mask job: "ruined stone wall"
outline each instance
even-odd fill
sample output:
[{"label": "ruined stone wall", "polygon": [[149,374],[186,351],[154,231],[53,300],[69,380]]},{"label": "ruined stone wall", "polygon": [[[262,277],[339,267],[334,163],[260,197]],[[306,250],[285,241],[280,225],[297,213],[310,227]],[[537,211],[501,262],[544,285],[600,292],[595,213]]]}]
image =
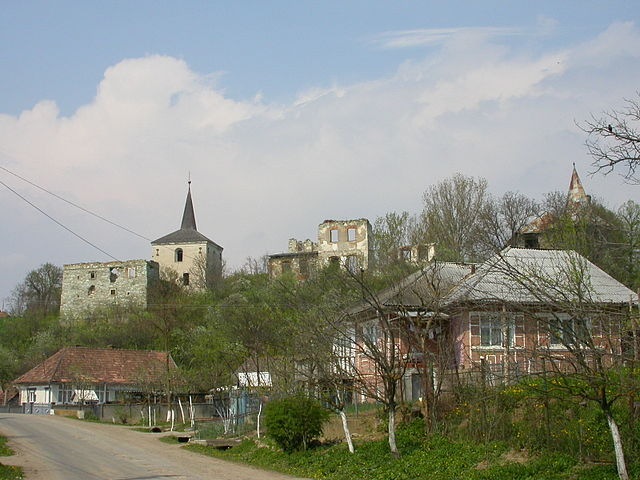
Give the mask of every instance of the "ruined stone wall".
[{"label": "ruined stone wall", "polygon": [[63,273],[61,304],[61,315],[66,318],[79,317],[98,310],[120,307],[146,308],[150,289],[159,280],[159,266],[156,262],[143,260],[131,260],[102,263],[98,262],[65,265]]},{"label": "ruined stone wall", "polygon": [[371,262],[373,258],[372,227],[367,219],[357,219],[355,220],[327,220],[318,226],[318,249],[319,265],[324,266],[331,262],[335,262],[348,267],[356,266],[352,263],[357,261],[357,267],[365,270],[371,267]]},{"label": "ruined stone wall", "polygon": [[268,263],[268,271],[271,278],[277,277],[289,271],[293,272],[298,280],[307,280],[313,271],[317,269],[317,252],[309,251],[311,252],[302,252],[291,254],[283,254],[270,256]]}]

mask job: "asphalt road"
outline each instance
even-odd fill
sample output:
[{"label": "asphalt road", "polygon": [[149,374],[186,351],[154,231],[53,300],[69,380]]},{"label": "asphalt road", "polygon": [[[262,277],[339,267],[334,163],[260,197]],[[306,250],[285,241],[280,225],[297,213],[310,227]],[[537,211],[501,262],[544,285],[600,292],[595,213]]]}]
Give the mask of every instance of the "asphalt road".
[{"label": "asphalt road", "polygon": [[293,477],[251,468],[190,452],[173,445],[160,442],[155,434],[137,432],[121,426],[84,422],[64,417],[11,414],[0,414],[0,433],[9,439],[9,444],[18,455],[1,458],[2,463],[23,466],[27,480],[152,480],[159,479],[182,480],[293,480]]}]

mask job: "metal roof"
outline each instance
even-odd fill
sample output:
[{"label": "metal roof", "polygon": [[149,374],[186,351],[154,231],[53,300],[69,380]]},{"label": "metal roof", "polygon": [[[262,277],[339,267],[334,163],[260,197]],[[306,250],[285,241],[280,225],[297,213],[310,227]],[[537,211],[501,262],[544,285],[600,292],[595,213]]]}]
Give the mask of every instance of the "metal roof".
[{"label": "metal roof", "polygon": [[449,296],[448,302],[475,301],[491,301],[529,303],[573,302],[582,301],[596,303],[614,303],[619,304],[638,301],[635,293],[575,251],[569,250],[539,250],[508,247],[480,265],[474,274],[464,279]]}]

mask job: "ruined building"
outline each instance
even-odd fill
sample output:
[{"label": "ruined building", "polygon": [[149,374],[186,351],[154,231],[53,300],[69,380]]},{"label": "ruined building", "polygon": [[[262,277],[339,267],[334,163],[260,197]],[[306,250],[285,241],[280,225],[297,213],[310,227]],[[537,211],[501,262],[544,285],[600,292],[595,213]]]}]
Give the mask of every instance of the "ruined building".
[{"label": "ruined building", "polygon": [[289,239],[288,252],[269,256],[268,269],[271,277],[275,277],[289,271],[293,271],[297,278],[303,280],[307,278],[314,269],[321,268],[330,264],[342,266],[353,272],[370,268],[373,257],[373,239],[371,225],[367,219],[357,219],[353,220],[326,220],[318,226],[318,232],[317,243],[309,239],[302,241],[294,239]]},{"label": "ruined building", "polygon": [[103,310],[119,308],[124,309],[132,308],[143,309],[147,307],[152,289],[159,279],[159,266],[156,262],[144,260],[129,260],[125,261],[83,263],[64,265],[60,311],[62,317],[69,319],[87,316],[97,310]]},{"label": "ruined building", "polygon": [[189,180],[189,186],[180,229],[151,242],[152,250],[152,259],[160,265],[160,271],[163,278],[176,280],[188,288],[204,288],[213,284],[221,277],[222,269],[222,247],[197,231]]},{"label": "ruined building", "polygon": [[197,231],[194,211],[189,181],[189,187],[180,229],[152,242],[152,261],[140,260],[70,264],[64,266],[61,301],[61,316],[69,319],[87,316],[96,311],[118,308],[129,308],[146,309],[157,282],[162,278],[176,281],[187,288],[194,289],[207,287],[221,277],[223,248]]}]

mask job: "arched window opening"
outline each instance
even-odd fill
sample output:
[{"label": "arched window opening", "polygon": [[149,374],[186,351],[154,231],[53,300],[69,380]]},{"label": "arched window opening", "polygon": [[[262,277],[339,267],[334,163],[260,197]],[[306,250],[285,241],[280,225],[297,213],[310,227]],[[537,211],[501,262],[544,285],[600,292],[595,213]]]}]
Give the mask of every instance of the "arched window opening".
[{"label": "arched window opening", "polygon": [[96,288],[94,285],[91,285],[88,290],[88,295],[92,295],[95,294]]},{"label": "arched window opening", "polygon": [[183,260],[183,250],[180,248],[179,248],[175,250],[175,262],[182,262]]}]

